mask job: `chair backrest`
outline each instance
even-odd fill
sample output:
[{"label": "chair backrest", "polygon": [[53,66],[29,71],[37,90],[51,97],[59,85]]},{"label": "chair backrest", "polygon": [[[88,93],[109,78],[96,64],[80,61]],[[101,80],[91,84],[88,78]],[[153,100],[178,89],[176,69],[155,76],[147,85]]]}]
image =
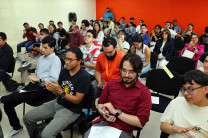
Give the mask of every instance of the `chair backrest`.
[{"label": "chair backrest", "polygon": [[150,89],[159,93],[165,94],[168,95],[175,96],[175,98],[178,94],[181,86],[181,79],[179,74],[173,71],[170,72],[175,76],[171,79],[166,72],[162,69],[154,69],[150,71],[149,75],[146,80],[146,86]]},{"label": "chair backrest", "polygon": [[174,71],[180,74],[180,75],[184,75],[187,71],[194,70],[196,65],[196,62],[192,59],[186,57],[178,56],[174,56],[172,57],[171,57],[168,64],[167,63],[167,68],[172,71]]},{"label": "chair backrest", "polygon": [[94,92],[94,88],[92,84],[91,83],[90,88],[88,94],[86,94],[83,100],[84,100],[83,107],[83,108],[90,109],[92,105],[93,98]]},{"label": "chair backrest", "polygon": [[179,39],[175,39],[174,42],[175,51],[181,51],[184,47],[184,42],[183,41]]},{"label": "chair backrest", "polygon": [[202,45],[204,45],[204,52],[208,52],[208,44],[206,43]]},{"label": "chair backrest", "polygon": [[206,51],[205,53],[204,53],[200,56],[199,60],[203,63],[205,59],[207,54],[208,54]]},{"label": "chair backrest", "polygon": [[158,55],[156,53],[152,52],[151,51],[151,56],[150,60],[151,64],[151,68],[156,68],[158,57]]},{"label": "chair backrest", "polygon": [[16,61],[14,57],[13,58],[9,66],[9,68],[7,72],[9,73],[13,73],[15,69],[15,65]]}]

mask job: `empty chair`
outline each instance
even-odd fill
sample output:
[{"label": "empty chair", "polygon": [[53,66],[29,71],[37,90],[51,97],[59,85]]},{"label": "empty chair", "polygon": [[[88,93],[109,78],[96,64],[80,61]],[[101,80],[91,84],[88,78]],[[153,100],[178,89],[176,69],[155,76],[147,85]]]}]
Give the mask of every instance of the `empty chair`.
[{"label": "empty chair", "polygon": [[173,99],[159,94],[164,94],[170,96],[174,96],[174,99],[178,95],[181,85],[180,75],[177,73],[173,71],[170,72],[175,76],[171,79],[166,72],[162,69],[154,69],[150,71],[146,81],[146,86],[150,89],[157,92],[157,94],[153,93],[150,95],[154,96],[159,97],[159,104],[152,104],[152,110],[158,112],[163,113],[167,106],[170,102]]},{"label": "empty chair", "polygon": [[192,70],[194,70],[196,65],[196,62],[192,59],[185,57],[177,56],[173,56],[172,58],[171,56],[169,63],[167,64],[167,68],[172,71],[174,71],[180,74],[180,75],[184,75],[185,73],[186,72]]}]

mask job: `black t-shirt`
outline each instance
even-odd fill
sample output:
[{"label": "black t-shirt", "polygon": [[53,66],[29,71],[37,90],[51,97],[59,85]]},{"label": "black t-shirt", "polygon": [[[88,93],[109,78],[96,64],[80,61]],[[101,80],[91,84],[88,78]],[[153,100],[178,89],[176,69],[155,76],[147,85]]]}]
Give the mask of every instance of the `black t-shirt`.
[{"label": "black t-shirt", "polygon": [[208,44],[208,35],[204,34],[200,37],[200,43],[203,44]]},{"label": "black t-shirt", "polygon": [[[90,86],[91,82],[89,74],[84,70],[86,69],[81,68],[76,74],[72,76],[69,74],[69,70],[63,68],[59,76],[59,84],[64,92],[65,92],[72,95],[76,95],[76,92],[87,94],[89,91]],[[71,103],[71,102],[64,99],[60,96],[57,99],[57,103],[63,106],[71,111],[75,113],[80,113],[82,111],[83,105],[83,100],[78,104]]]},{"label": "black t-shirt", "polygon": [[62,37],[65,35],[66,37],[66,31],[63,27],[61,31],[58,27],[58,31],[61,38]]}]

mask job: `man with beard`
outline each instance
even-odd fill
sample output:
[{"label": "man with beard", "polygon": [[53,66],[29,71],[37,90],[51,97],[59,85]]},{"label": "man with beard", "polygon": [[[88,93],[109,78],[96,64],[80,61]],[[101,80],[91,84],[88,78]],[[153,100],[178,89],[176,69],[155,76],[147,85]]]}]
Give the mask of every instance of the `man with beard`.
[{"label": "man with beard", "polygon": [[111,12],[109,7],[106,8],[106,13],[104,15],[104,21],[107,21],[107,17],[111,17],[110,18],[113,23],[114,19],[114,16],[112,12]]},{"label": "man with beard", "polygon": [[[102,115],[93,122],[94,124],[91,129],[90,129],[85,133],[84,138],[87,138],[90,132],[93,127],[97,126],[101,127],[108,126],[116,128],[122,131],[119,138],[132,138],[132,133],[135,127],[143,128],[147,121],[148,123],[150,113],[151,105],[151,94],[148,88],[139,81],[138,78],[143,66],[141,59],[138,55],[134,54],[127,54],[122,58],[120,65],[120,71],[122,78],[110,80],[103,91],[101,96],[98,101],[98,105],[99,113]],[[107,131],[103,133],[108,133]],[[103,112],[99,111],[102,110]]]},{"label": "man with beard", "polygon": [[93,85],[95,89],[95,93],[94,98],[99,98],[102,91],[102,90],[110,79],[114,79],[121,78],[121,76],[119,68],[120,62],[123,57],[125,54],[116,48],[117,43],[115,39],[113,38],[105,38],[103,42],[103,53],[101,53],[98,57],[95,70],[95,76],[96,80],[92,82]]},{"label": "man with beard", "polygon": [[66,45],[65,49],[69,49],[71,47],[78,47],[79,48],[83,46],[84,44],[84,37],[79,31],[79,27],[77,25],[73,25],[71,31],[72,29],[72,35],[70,37],[69,43],[70,44]]}]

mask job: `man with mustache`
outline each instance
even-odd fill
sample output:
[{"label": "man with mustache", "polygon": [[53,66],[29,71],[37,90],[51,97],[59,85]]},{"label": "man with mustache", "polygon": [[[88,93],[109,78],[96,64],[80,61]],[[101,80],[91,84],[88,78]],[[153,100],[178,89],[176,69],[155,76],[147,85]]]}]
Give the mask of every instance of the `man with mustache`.
[{"label": "man with mustache", "polygon": [[117,43],[115,39],[113,38],[105,38],[103,42],[103,53],[101,53],[98,57],[95,70],[95,76],[96,80],[92,82],[92,83],[95,88],[95,98],[101,97],[100,96],[102,90],[110,79],[114,79],[121,78],[120,70],[119,68],[120,62],[123,57],[125,54],[116,48]]},{"label": "man with mustache", "polygon": [[[143,65],[141,59],[138,55],[134,54],[127,54],[122,58],[120,65],[120,71],[122,78],[118,79],[113,79],[109,81],[102,93],[98,101],[98,106],[100,117],[95,120],[92,127],[97,126],[101,127],[106,126],[114,127],[122,131],[119,138],[132,138],[132,133],[135,127],[143,128],[147,121],[148,123],[150,113],[151,105],[151,94],[148,88],[144,85],[138,80],[138,76],[142,69]],[[85,133],[84,138],[87,138],[92,128]],[[104,111],[102,113],[100,109]],[[109,133],[105,132],[101,134]]]}]

